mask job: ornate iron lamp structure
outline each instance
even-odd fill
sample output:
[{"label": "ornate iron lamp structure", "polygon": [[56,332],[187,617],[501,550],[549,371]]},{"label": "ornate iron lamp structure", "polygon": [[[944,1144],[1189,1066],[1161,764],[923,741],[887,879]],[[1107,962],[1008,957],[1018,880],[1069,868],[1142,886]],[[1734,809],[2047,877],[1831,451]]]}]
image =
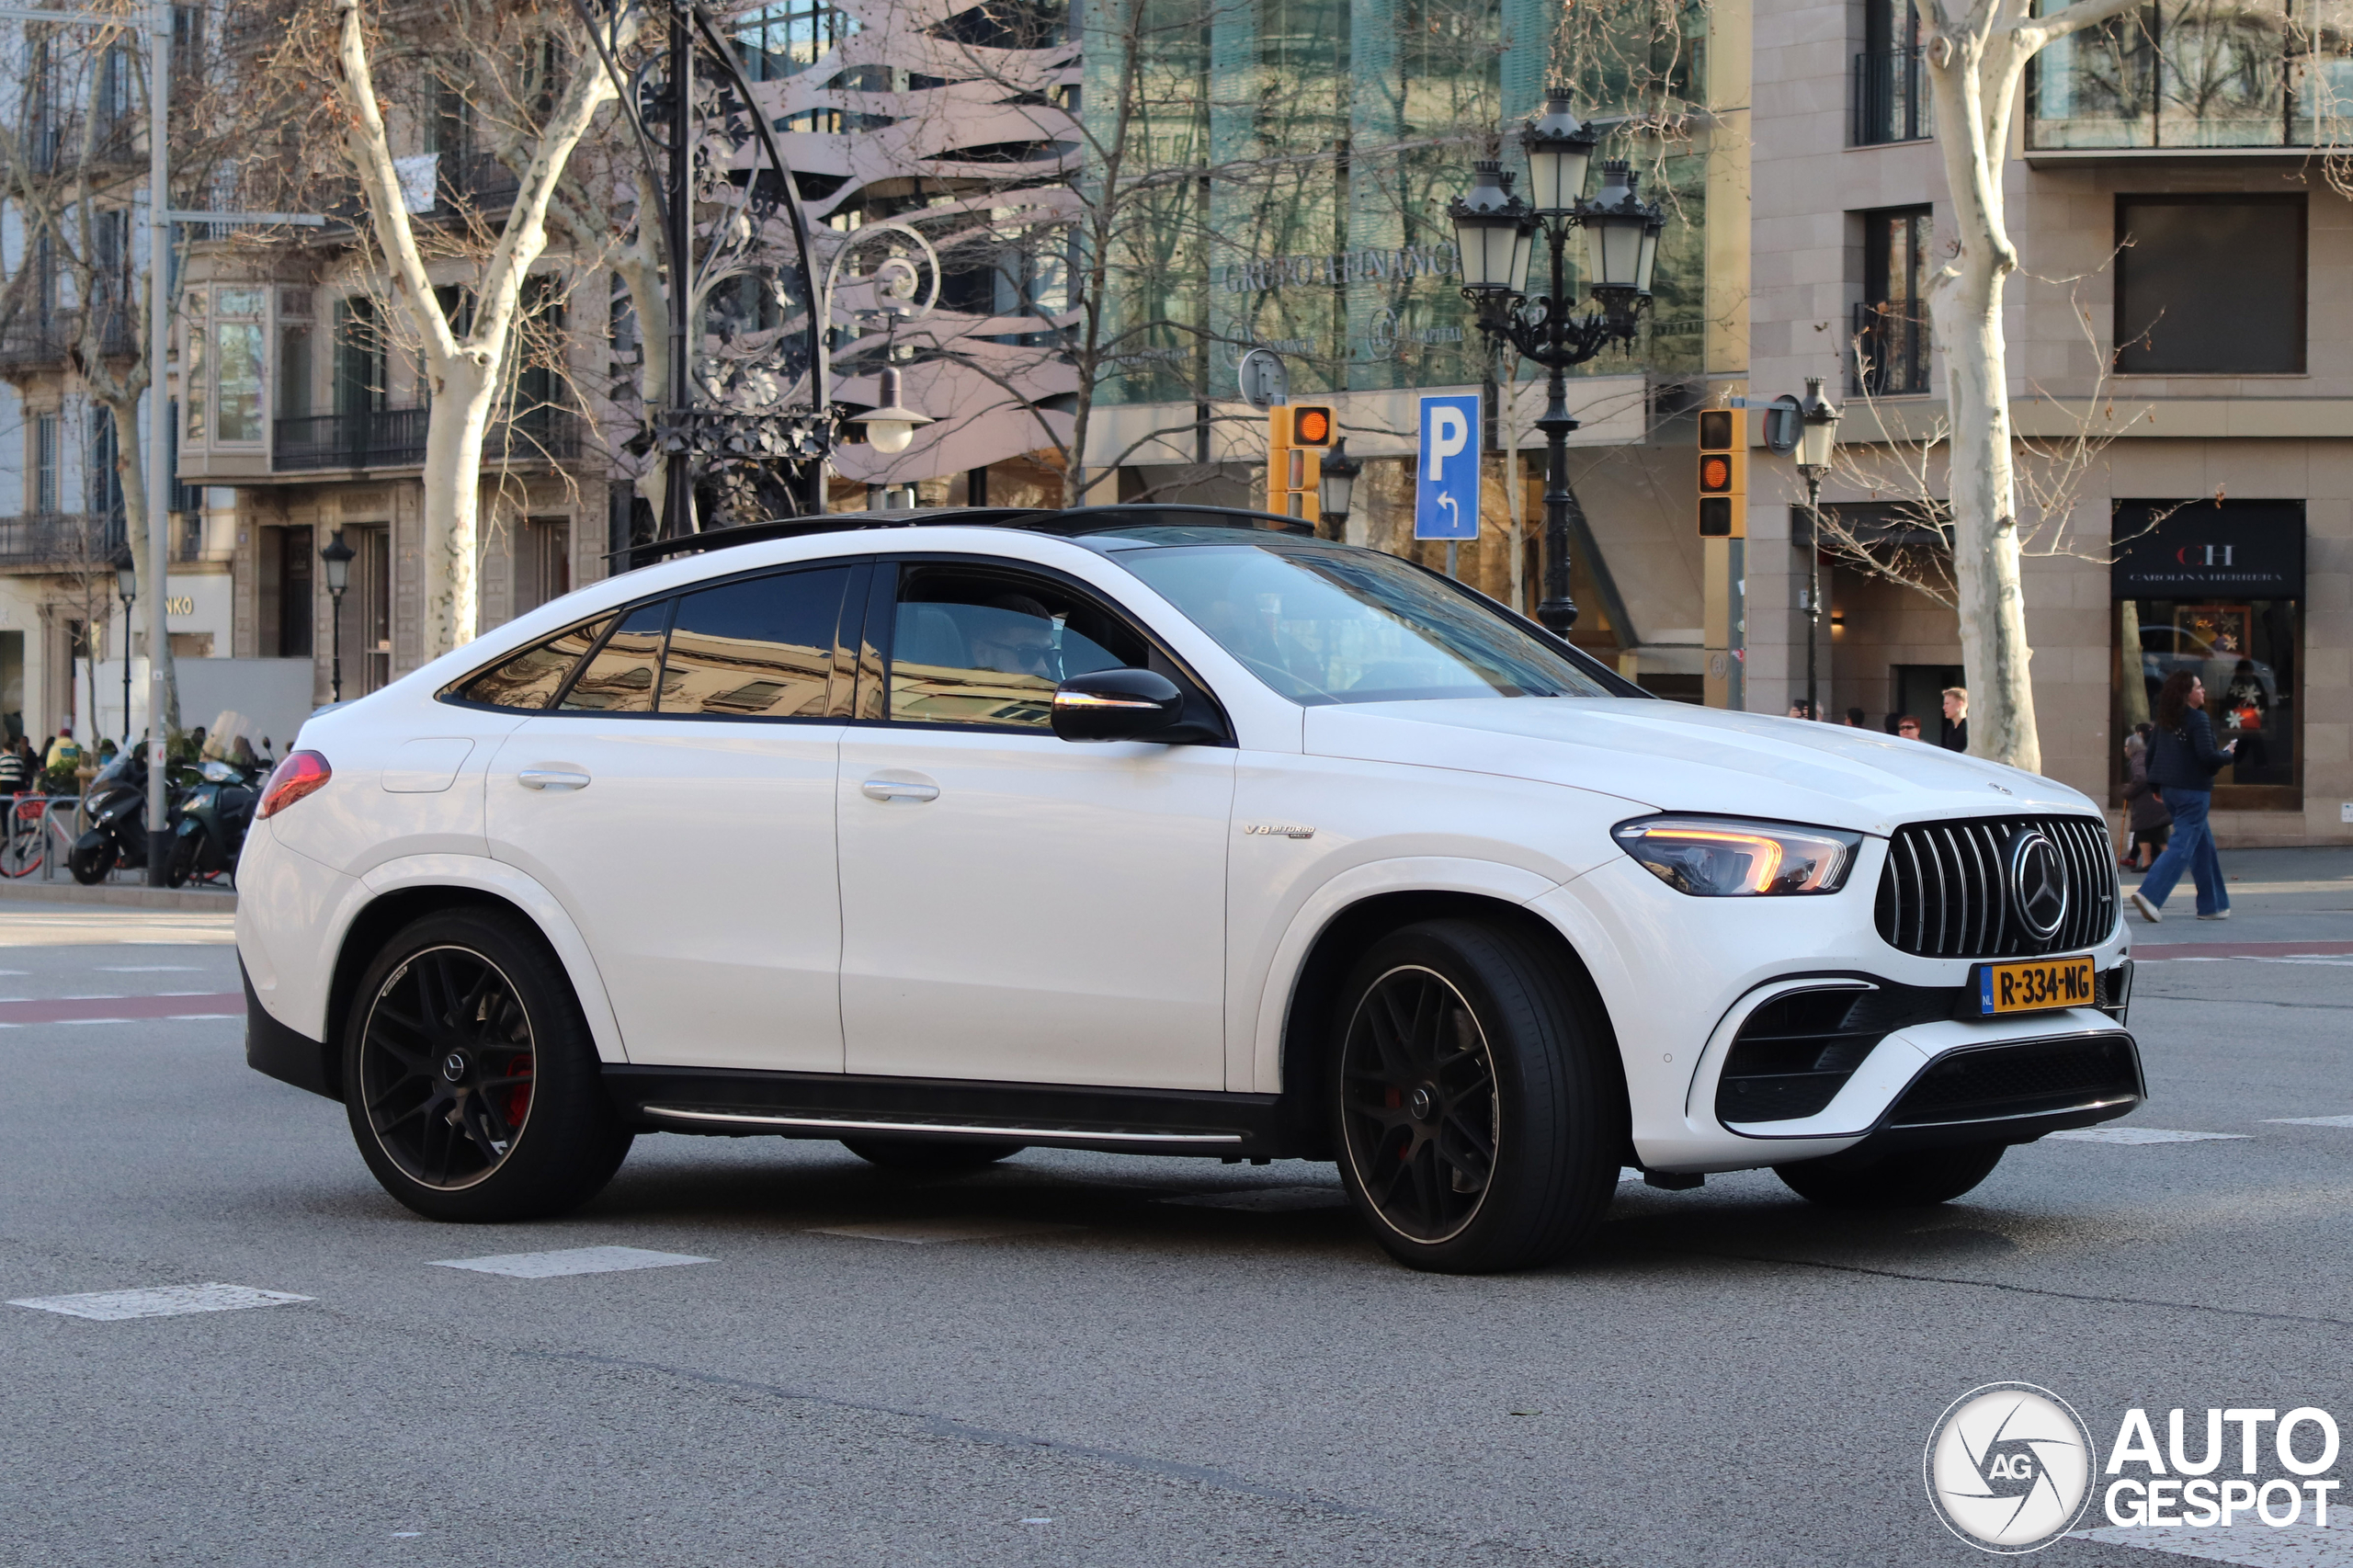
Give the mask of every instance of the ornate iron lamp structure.
[{"label": "ornate iron lamp structure", "polygon": [[[890,440],[929,418],[899,405],[895,369],[885,369],[884,408],[860,416],[835,404],[835,298],[839,284],[872,291],[873,305],[845,312],[854,328],[861,316],[896,324],[929,312],[941,280],[938,253],[915,229],[893,221],[872,221],[840,237],[819,289],[815,241],[793,176],[722,18],[694,0],[655,0],[665,40],[632,69],[611,51],[589,8],[607,0],[573,0],[619,93],[619,105],[655,195],[656,210],[639,217],[659,224],[666,278],[668,380],[643,446],[665,458],[665,495],[656,538],[672,540],[698,531],[697,483],[725,483],[730,497],[720,513],[822,513],[825,508],[824,465],[846,423],[864,423],[878,450],[902,450]],[[868,275],[841,277],[849,253],[885,241],[919,253],[924,266],[893,253]]]},{"label": "ornate iron lamp structure", "polygon": [[[1616,343],[1631,350],[1647,305],[1664,218],[1660,209],[1639,199],[1637,174],[1621,160],[1604,164],[1602,189],[1591,199],[1582,195],[1597,135],[1574,117],[1569,91],[1556,85],[1520,135],[1529,166],[1529,198],[1515,194],[1499,160],[1474,161],[1472,189],[1449,205],[1461,258],[1463,296],[1473,305],[1481,332],[1493,346],[1507,345],[1548,371],[1548,406],[1536,425],[1548,439],[1544,529],[1544,596],[1537,616],[1555,634],[1566,635],[1578,615],[1572,593],[1566,438],[1579,426],[1566,406],[1566,371]],[[1569,283],[1566,252],[1574,230],[1586,236],[1586,282],[1598,308],[1582,316],[1572,314],[1577,290]],[[1539,296],[1527,293],[1528,271],[1540,236],[1548,247],[1551,268],[1549,288]]]}]

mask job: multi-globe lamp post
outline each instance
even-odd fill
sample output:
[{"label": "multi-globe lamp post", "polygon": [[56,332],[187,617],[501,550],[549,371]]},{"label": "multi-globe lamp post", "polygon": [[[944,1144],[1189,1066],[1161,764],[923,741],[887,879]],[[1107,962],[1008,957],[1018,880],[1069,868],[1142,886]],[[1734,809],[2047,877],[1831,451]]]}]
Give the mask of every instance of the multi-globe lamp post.
[{"label": "multi-globe lamp post", "polygon": [[[1543,597],[1537,616],[1549,630],[1565,636],[1578,615],[1572,595],[1567,437],[1578,426],[1566,403],[1566,372],[1615,343],[1631,350],[1648,303],[1665,216],[1637,195],[1639,176],[1625,161],[1604,162],[1599,192],[1588,199],[1583,192],[1598,135],[1574,116],[1570,92],[1556,85],[1519,136],[1528,161],[1528,194],[1520,196],[1498,158],[1475,161],[1471,192],[1450,203],[1465,298],[1473,305],[1482,335],[1495,347],[1506,346],[1548,370],[1547,406],[1536,425],[1547,437]],[[1571,313],[1578,293],[1570,281],[1567,254],[1573,230],[1584,233],[1584,283],[1597,307],[1583,316]],[[1549,288],[1531,297],[1527,276],[1540,236],[1550,253]]]}]

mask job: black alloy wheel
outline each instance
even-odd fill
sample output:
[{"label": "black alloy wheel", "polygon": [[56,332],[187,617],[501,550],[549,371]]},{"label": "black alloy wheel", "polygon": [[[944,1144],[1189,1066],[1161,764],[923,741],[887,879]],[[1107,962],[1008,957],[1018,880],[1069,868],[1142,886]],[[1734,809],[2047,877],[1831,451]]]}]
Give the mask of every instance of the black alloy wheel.
[{"label": "black alloy wheel", "polygon": [[1606,1017],[1568,952],[1536,933],[1502,923],[1445,918],[1409,926],[1373,943],[1343,985],[1335,1019],[1331,1101],[1343,1181],[1379,1243],[1397,1259],[1414,1267],[1466,1274],[1529,1267],[1554,1260],[1593,1234],[1612,1199],[1629,1122],[1625,1092]]},{"label": "black alloy wheel", "polygon": [[1499,1131],[1494,1067],[1479,1020],[1459,991],[1434,969],[1403,964],[1381,976],[1359,999],[1344,1050],[1342,1105],[1351,1155],[1369,1199],[1391,1226],[1417,1242],[1442,1243],[1461,1233],[1475,1215],[1493,1177]]},{"label": "black alloy wheel", "polygon": [[348,1115],[364,1158],[392,1197],[435,1219],[497,1221],[538,1217],[573,1208],[604,1187],[631,1142],[604,1094],[593,1044],[562,967],[536,932],[518,919],[483,909],[426,915],[405,929],[379,954],[355,996],[347,1034],[345,1083]]},{"label": "black alloy wheel", "polygon": [[444,945],[415,953],[390,976],[372,1001],[362,1033],[359,1085],[369,1125],[379,1143],[408,1178],[438,1190],[461,1189],[487,1177],[510,1155],[528,1124],[536,1059],[530,1019],[511,981],[485,956],[465,948]]}]

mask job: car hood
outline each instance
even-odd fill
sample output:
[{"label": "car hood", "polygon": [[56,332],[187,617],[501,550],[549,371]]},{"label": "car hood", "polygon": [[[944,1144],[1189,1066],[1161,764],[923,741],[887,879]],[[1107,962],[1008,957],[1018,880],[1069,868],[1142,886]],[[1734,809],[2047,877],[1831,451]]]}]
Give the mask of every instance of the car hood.
[{"label": "car hood", "polygon": [[1707,708],[1667,700],[1522,698],[1318,706],[1306,710],[1303,748],[1311,755],[1538,779],[1611,794],[1662,810],[1757,816],[1885,835],[1904,821],[2036,811],[2096,812],[2087,797],[2051,778],[1912,741],[1840,726]]}]

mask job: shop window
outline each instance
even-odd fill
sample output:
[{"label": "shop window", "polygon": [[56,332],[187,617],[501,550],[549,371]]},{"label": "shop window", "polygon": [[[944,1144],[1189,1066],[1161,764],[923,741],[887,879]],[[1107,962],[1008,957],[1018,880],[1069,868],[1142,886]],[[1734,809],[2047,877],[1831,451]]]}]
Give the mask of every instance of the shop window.
[{"label": "shop window", "polygon": [[2300,373],[2305,369],[2306,309],[2306,206],[2302,195],[2119,197],[2114,323],[2119,374],[2227,374]]},{"label": "shop window", "polygon": [[2201,679],[2218,742],[2238,742],[2233,763],[2217,775],[2215,804],[2220,809],[2302,809],[2301,630],[2305,525],[2302,502],[2120,502],[2115,517],[2115,751],[2111,778],[2120,788],[2125,777],[2121,738],[2150,719],[2164,681],[2177,669],[2189,669]]}]

